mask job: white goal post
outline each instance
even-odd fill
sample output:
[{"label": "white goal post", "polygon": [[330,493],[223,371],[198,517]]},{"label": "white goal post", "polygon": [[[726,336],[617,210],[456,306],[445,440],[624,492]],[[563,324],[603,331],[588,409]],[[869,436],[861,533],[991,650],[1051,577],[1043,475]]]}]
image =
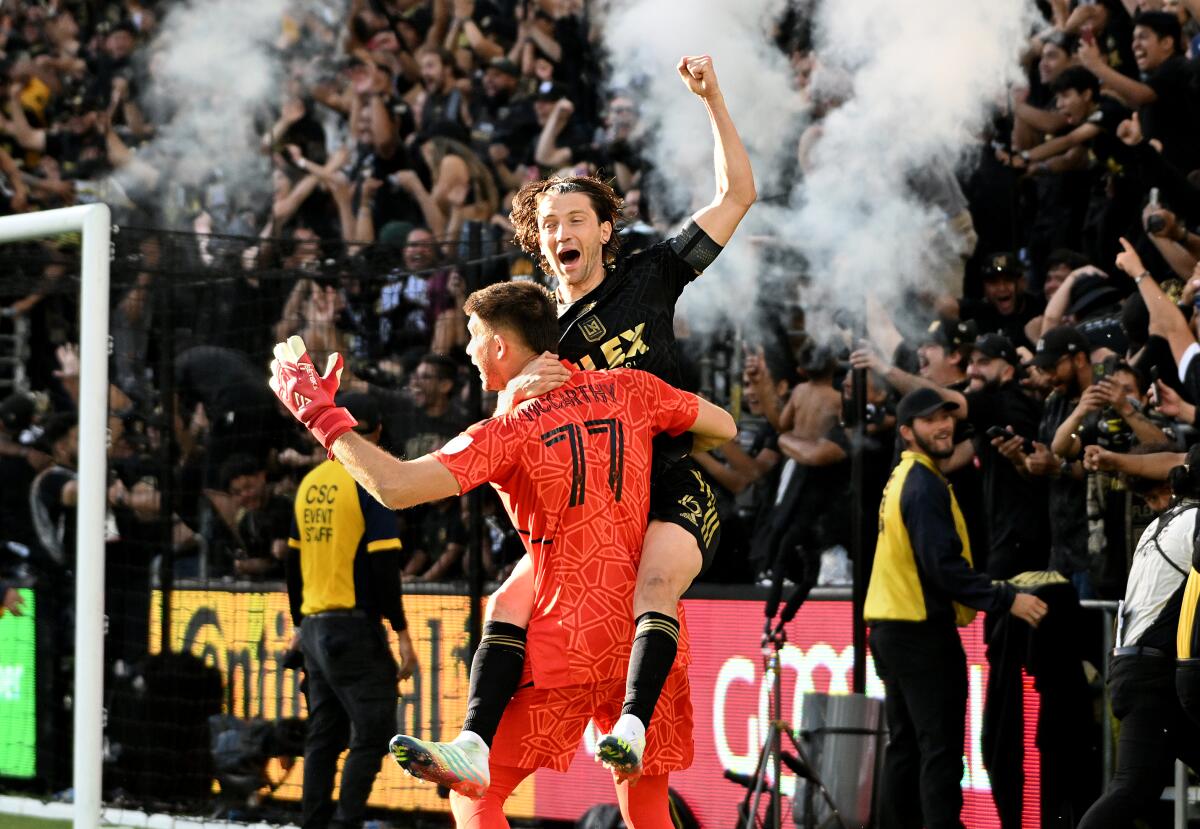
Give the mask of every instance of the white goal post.
[{"label": "white goal post", "polygon": [[104,597],[110,262],[111,214],[106,204],[94,204],[0,217],[0,244],[76,232],[81,233],[80,361],[79,452],[76,563],[75,670],[73,701],[73,829],[98,829],[101,813],[104,659]]}]

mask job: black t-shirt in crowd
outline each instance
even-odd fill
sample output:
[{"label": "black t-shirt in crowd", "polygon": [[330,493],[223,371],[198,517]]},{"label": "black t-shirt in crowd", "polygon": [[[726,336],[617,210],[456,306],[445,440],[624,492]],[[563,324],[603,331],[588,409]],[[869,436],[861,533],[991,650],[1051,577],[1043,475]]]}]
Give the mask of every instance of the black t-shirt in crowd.
[{"label": "black t-shirt in crowd", "polygon": [[300,120],[290,125],[280,138],[278,143],[285,147],[290,144],[298,146],[305,159],[319,165],[324,165],[327,159],[326,137],[324,128],[311,111],[306,113]]},{"label": "black t-shirt in crowd", "polygon": [[1159,139],[1163,144],[1163,153],[1165,158],[1184,172],[1200,166],[1200,143],[1196,140],[1200,131],[1200,114],[1197,107],[1197,97],[1193,85],[1193,72],[1185,57],[1176,54],[1144,77],[1143,81],[1155,91],[1156,100],[1140,108],[1139,114],[1144,135],[1149,139]]},{"label": "black t-shirt in crowd", "polygon": [[1001,315],[991,303],[981,298],[960,298],[959,303],[959,315],[962,320],[971,320],[976,322],[979,334],[990,333],[1002,333],[1017,347],[1024,346],[1032,348],[1033,344],[1026,338],[1025,327],[1028,322],[1042,314],[1045,306],[1044,299],[1028,293],[1018,295],[1016,311],[1009,315]]},{"label": "black t-shirt in crowd", "polygon": [[[1050,521],[1050,567],[1066,575],[1087,571],[1089,567],[1087,540],[1088,531],[1085,482],[1068,475],[1050,478],[1048,485],[1048,497]],[[1039,429],[1039,440],[1047,446],[1051,445],[1056,431],[1078,404],[1078,398],[1072,399],[1055,391],[1046,401]]]},{"label": "black t-shirt in crowd", "polygon": [[532,104],[527,98],[506,96],[493,98],[482,96],[473,111],[472,142],[482,158],[488,158],[487,149],[492,144],[501,144],[508,148],[510,155],[510,163],[516,163],[536,141],[540,131]]},{"label": "black t-shirt in crowd", "polygon": [[31,548],[36,542],[30,510],[30,488],[36,473],[24,458],[13,456],[0,456],[0,542],[14,542]]},{"label": "black t-shirt in crowd", "polygon": [[76,511],[74,507],[67,507],[62,502],[62,493],[67,484],[78,479],[75,471],[59,466],[53,466],[40,473],[33,483],[31,506],[35,528],[44,554],[51,560],[47,563],[51,569],[63,568],[68,569],[73,568],[76,544]]},{"label": "black t-shirt in crowd", "polygon": [[995,578],[1009,578],[1020,572],[1045,569],[1047,561],[1048,516],[1044,483],[1023,478],[1014,465],[993,447],[987,433],[993,427],[1012,428],[1015,434],[1029,438],[1036,438],[1042,413],[1042,406],[1023,392],[1015,381],[1000,386],[966,393],[969,419],[975,429],[975,446],[981,469],[984,507],[987,518],[989,549],[987,572]]},{"label": "black t-shirt in crowd", "polygon": [[448,441],[466,429],[472,422],[466,414],[452,404],[444,414],[436,417],[430,415],[422,408],[416,406],[407,391],[383,389],[372,385],[369,390],[371,395],[377,399],[383,412],[383,430],[379,446],[390,453],[404,459],[413,460],[439,449]]},{"label": "black t-shirt in crowd", "polygon": [[82,133],[66,130],[56,130],[46,132],[44,153],[59,162],[63,178],[80,179],[88,179],[96,176],[108,167],[104,138],[97,132],[93,130]]},{"label": "black t-shirt in crowd", "polygon": [[[423,212],[418,202],[404,189],[393,184],[389,177],[398,171],[410,169],[417,173],[426,189],[433,190],[432,175],[421,152],[409,152],[401,143],[388,158],[375,152],[371,145],[364,144],[359,147],[359,158],[348,174],[352,181],[357,181],[366,176],[385,182],[376,193],[373,217],[377,231],[390,221],[406,222],[422,227],[426,224]],[[361,187],[356,187],[353,208],[357,210],[361,202],[362,192]]]},{"label": "black t-shirt in crowd", "polygon": [[[1200,354],[1190,360],[1183,378],[1182,393],[1186,400],[1195,404],[1200,402]],[[1177,376],[1177,372],[1171,372],[1161,375],[1169,378],[1173,373]]]},{"label": "black t-shirt in crowd", "polygon": [[[458,498],[452,498],[447,504],[427,505],[416,523],[416,530],[410,544],[415,552],[419,551],[428,554],[430,566],[445,552],[447,546],[451,544],[465,546],[467,542],[467,532],[462,520]],[[453,579],[461,574],[461,569],[456,567],[447,571],[442,578]]]},{"label": "black t-shirt in crowd", "polygon": [[185,407],[191,407],[198,403],[203,404],[210,419],[214,421],[227,412],[259,407],[275,408],[275,398],[263,381],[261,367],[252,362],[246,354],[229,348],[204,345],[188,349],[178,356],[175,363],[175,377],[176,391]]},{"label": "black t-shirt in crowd", "polygon": [[[572,116],[559,134],[555,142],[555,148],[568,148],[571,152],[570,164],[574,164],[584,160],[591,160],[592,150],[588,133],[577,117]],[[522,153],[518,158],[520,162],[528,166],[536,166],[536,140],[528,142],[521,147]]]},{"label": "black t-shirt in crowd", "polygon": [[1133,157],[1132,150],[1117,137],[1117,130],[1121,123],[1131,117],[1132,111],[1110,96],[1101,95],[1097,102],[1097,107],[1087,119],[1087,123],[1092,124],[1100,129],[1100,133],[1089,142],[1089,148],[1093,156],[1103,169],[1122,171],[1129,167]]},{"label": "black t-shirt in crowd", "polygon": [[1098,44],[1107,64],[1112,68],[1131,78],[1137,78],[1138,71],[1132,49],[1133,22],[1124,0],[1099,0],[1098,4],[1107,10],[1107,21],[1104,29],[1097,38]]},{"label": "black t-shirt in crowd", "polygon": [[[738,434],[736,439],[741,449],[752,458],[757,458],[760,453],[768,450],[778,453],[778,434],[765,417],[745,413],[738,424]],[[735,496],[714,481],[713,486],[719,497],[723,494],[730,498],[736,506],[738,514],[750,520],[758,513],[760,507],[773,495],[777,478],[778,463],[774,471],[760,478]],[[713,454],[723,458],[718,448]]]},{"label": "black t-shirt in crowd", "polygon": [[[945,476],[952,487],[966,523],[975,569],[988,572],[989,543],[985,505],[980,471],[973,460]],[[963,420],[956,420],[953,440],[955,446],[973,440],[975,430],[970,422]],[[968,380],[948,386],[954,391],[965,392]]]},{"label": "black t-shirt in crowd", "polygon": [[213,477],[224,460],[236,453],[245,453],[261,460],[273,449],[281,445],[285,422],[278,409],[278,401],[262,379],[262,369],[245,354],[229,348],[208,345],[191,347],[179,355],[175,363],[176,390],[182,405],[180,413],[186,420],[197,402],[202,403],[210,425],[206,471],[209,487],[220,483]]},{"label": "black t-shirt in crowd", "polygon": [[273,541],[281,539],[286,540],[294,517],[293,502],[284,496],[274,495],[269,497],[261,509],[244,511],[237,524],[238,534],[244,546],[243,551],[248,558],[269,558],[275,560],[271,570],[258,576],[263,579],[282,578],[284,574],[281,561],[274,559],[272,552]]}]

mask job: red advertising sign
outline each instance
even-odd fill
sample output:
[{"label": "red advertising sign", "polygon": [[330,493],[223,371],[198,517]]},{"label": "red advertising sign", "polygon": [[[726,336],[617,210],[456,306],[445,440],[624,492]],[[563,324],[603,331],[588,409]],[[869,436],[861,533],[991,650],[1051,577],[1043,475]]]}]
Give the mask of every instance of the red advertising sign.
[{"label": "red advertising sign", "polygon": [[[751,776],[769,725],[770,682],[764,675],[760,642],[763,622],[761,601],[721,599],[685,601],[693,658],[690,672],[695,728],[695,760],[692,768],[672,776],[671,784],[707,829],[733,827],[746,790],[724,778],[727,769]],[[298,675],[281,665],[291,633],[285,593],[173,591],[172,647],[196,654],[219,669],[226,680],[226,711],[245,718],[304,715]],[[466,661],[468,600],[462,595],[405,595],[406,610],[420,656],[421,672],[404,686],[397,729],[427,738],[450,739],[457,733],[466,707],[468,665]],[[788,641],[781,654],[783,681],[783,718],[797,728],[801,723],[803,694],[810,692],[837,694],[850,690],[853,658],[850,603],[845,601],[810,601],[787,629]],[[541,770],[520,786],[505,806],[508,816],[575,820],[594,804],[616,802],[610,775],[592,761],[596,732],[590,727],[567,774]],[[980,619],[961,631],[967,656],[969,692],[964,753],[964,822],[969,829],[999,826],[982,757],[981,728],[987,669]],[[373,791],[370,805],[401,810],[445,811],[449,806],[432,787],[404,775],[390,760],[384,759]],[[1039,699],[1027,680],[1025,692],[1025,826],[1038,826],[1040,771],[1034,737]],[[300,764],[276,794],[277,798],[300,799]],[[785,817],[791,815],[795,777],[785,771],[781,779]],[[883,688],[868,657],[867,693],[882,698]],[[160,643],[158,593],[149,638],[152,652]],[[272,767],[272,780],[285,776],[283,769]]]},{"label": "red advertising sign", "polygon": [[[685,604],[694,660],[690,670],[695,722],[695,762],[689,770],[672,776],[671,783],[706,828],[734,826],[745,789],[723,778],[726,770],[752,775],[769,723],[769,682],[765,677],[760,642],[763,623],[761,602],[726,600],[688,600]],[[798,728],[804,692],[847,693],[851,687],[853,658],[850,603],[813,601],[806,604],[787,630],[788,641],[783,651],[783,718]],[[983,640],[982,616],[961,632],[967,656],[969,689],[964,758],[964,824],[970,829],[999,828],[981,748],[982,711],[988,670]],[[615,803],[611,777],[592,761],[595,731],[589,727],[570,770],[565,775],[540,769],[535,776],[534,812],[538,817],[574,820],[595,803]],[[1022,825],[1038,825],[1040,773],[1034,738],[1039,698],[1027,680],[1025,691],[1025,809]],[[781,780],[785,819],[791,815],[795,778],[785,770]],[[867,694],[881,698],[884,690],[868,655]]]}]

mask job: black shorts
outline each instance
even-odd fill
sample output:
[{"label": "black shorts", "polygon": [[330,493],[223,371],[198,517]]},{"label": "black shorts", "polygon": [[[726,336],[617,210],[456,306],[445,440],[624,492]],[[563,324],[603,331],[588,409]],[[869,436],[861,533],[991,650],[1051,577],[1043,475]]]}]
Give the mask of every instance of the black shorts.
[{"label": "black shorts", "polygon": [[689,457],[678,459],[667,459],[656,453],[651,472],[649,521],[658,520],[677,525],[689,532],[695,538],[702,557],[701,573],[705,572],[712,563],[720,541],[720,525],[716,497],[698,465]]}]

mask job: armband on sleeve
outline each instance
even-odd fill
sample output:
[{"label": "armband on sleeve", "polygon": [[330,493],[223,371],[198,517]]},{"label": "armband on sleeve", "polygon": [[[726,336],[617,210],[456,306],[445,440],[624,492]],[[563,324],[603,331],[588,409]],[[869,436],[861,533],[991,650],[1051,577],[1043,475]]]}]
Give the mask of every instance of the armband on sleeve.
[{"label": "armband on sleeve", "polygon": [[670,242],[672,249],[676,255],[689,264],[697,272],[703,272],[721,252],[723,247],[715,242],[694,220],[690,219],[680,232]]}]

